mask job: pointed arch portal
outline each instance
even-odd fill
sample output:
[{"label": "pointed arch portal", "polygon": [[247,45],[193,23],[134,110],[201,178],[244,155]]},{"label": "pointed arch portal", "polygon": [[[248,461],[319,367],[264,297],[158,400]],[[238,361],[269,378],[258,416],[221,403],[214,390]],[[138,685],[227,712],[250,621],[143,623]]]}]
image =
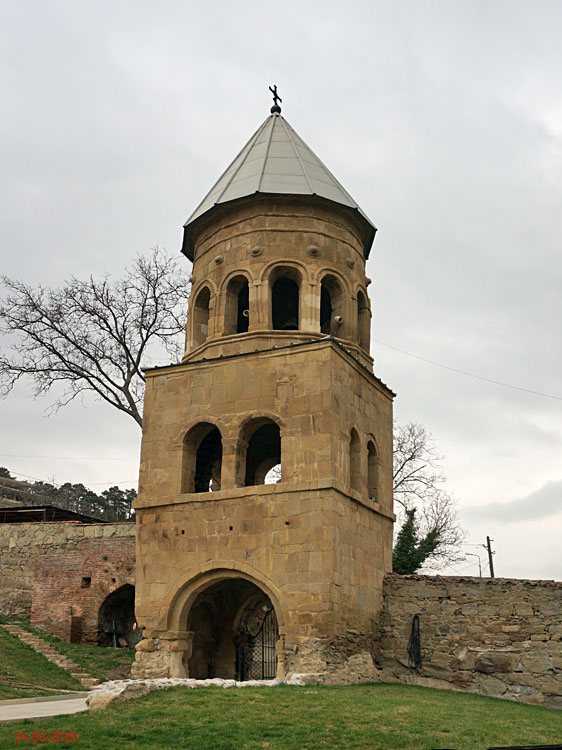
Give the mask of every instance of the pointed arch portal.
[{"label": "pointed arch portal", "polygon": [[269,597],[260,587],[243,578],[230,578],[212,584],[199,593],[193,603],[187,616],[186,630],[193,632],[192,651],[187,665],[189,677],[200,679],[216,677],[239,680],[276,678],[277,669],[277,654],[276,645],[279,638],[279,628],[274,606]]}]

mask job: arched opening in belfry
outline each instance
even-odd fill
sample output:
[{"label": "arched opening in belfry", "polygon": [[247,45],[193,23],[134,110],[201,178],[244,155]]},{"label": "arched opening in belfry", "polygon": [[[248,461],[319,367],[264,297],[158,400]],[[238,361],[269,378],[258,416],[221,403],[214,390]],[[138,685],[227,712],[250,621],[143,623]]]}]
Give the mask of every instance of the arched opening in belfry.
[{"label": "arched opening in belfry", "polygon": [[208,336],[209,320],[210,291],[208,287],[204,287],[198,294],[195,300],[193,310],[193,345],[198,346],[204,343]]},{"label": "arched opening in belfry", "polygon": [[349,466],[350,470],[349,483],[352,490],[359,491],[361,486],[361,466],[360,468],[361,450],[359,436],[356,430],[352,428],[350,433],[349,450]]},{"label": "arched opening in belfry", "polygon": [[371,321],[369,305],[366,296],[360,290],[357,295],[357,330],[358,342],[361,347],[367,351],[370,351],[370,325]]},{"label": "arched opening in belfry", "polygon": [[371,501],[379,502],[379,460],[378,455],[374,441],[370,439],[367,445],[368,477],[368,495]]},{"label": "arched opening in belfry", "polygon": [[277,673],[277,652],[276,645],[279,638],[278,620],[271,599],[258,586],[243,578],[230,578],[210,585],[199,594],[192,605],[187,618],[186,630],[193,632],[192,650],[187,666],[188,676],[197,679],[204,679],[216,677],[243,681],[251,679],[274,679]]},{"label": "arched opening in belfry", "polygon": [[282,480],[281,436],[279,425],[269,418],[256,418],[245,425],[239,439],[239,486],[251,486],[277,482]]},{"label": "arched opening in belfry", "polygon": [[182,484],[182,492],[186,493],[218,491],[221,487],[222,451],[222,437],[219,429],[211,423],[204,422],[196,425],[185,435],[183,449]]},{"label": "arched opening in belfry", "polygon": [[299,330],[299,283],[293,278],[284,275],[276,279],[273,283],[271,289],[272,311],[272,328],[275,330]]},{"label": "arched opening in belfry", "polygon": [[333,275],[329,274],[322,279],[321,288],[320,313],[320,328],[322,333],[338,336],[342,336],[344,323],[343,310],[343,297],[342,288],[338,280]]},{"label": "arched opening in belfry", "polygon": [[140,634],[136,628],[135,611],[135,587],[130,584],[124,584],[106,597],[98,610],[98,645],[103,646],[126,647],[133,648],[140,639]]},{"label": "arched opening in belfry", "polygon": [[227,286],[226,292],[224,333],[228,335],[242,333],[247,333],[249,326],[249,285],[246,277],[240,275],[231,279]]}]

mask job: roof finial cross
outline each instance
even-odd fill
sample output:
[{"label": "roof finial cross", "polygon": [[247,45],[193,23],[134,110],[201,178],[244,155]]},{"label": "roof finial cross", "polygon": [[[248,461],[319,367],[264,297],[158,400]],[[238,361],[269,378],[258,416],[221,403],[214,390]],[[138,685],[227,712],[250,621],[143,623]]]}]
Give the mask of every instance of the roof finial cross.
[{"label": "roof finial cross", "polygon": [[281,114],[281,109],[277,102],[282,102],[282,100],[279,96],[277,92],[277,87],[275,84],[273,87],[269,85],[269,89],[273,96],[274,105],[271,109],[272,114],[276,113]]}]

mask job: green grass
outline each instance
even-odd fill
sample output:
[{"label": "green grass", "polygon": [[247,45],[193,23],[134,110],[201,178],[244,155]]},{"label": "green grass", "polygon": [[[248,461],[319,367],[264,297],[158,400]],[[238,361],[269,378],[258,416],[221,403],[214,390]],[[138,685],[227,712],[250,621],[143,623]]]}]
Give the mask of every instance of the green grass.
[{"label": "green grass", "polygon": [[12,618],[0,618],[0,622],[4,621],[13,623],[40,637],[55,647],[58,652],[72,659],[77,664],[87,670],[88,673],[102,681],[130,678],[130,669],[135,653],[133,649],[125,649],[105,648],[87,644],[73,644],[62,640],[41,629],[31,626],[28,621]]},{"label": "green grass", "polygon": [[426,750],[452,747],[458,750],[479,750],[495,745],[554,744],[562,740],[562,712],[473,695],[418,687],[379,684],[347,687],[297,687],[190,690],[175,688],[95,713],[87,713],[0,725],[0,748],[14,747],[15,730],[77,732],[79,742],[57,743],[57,748],[103,749],[113,746],[119,750],[177,748],[181,750],[317,750]]},{"label": "green grass", "polygon": [[25,622],[18,623],[27,630],[37,635],[55,647],[59,653],[63,654],[74,660],[77,664],[85,669],[93,676],[103,681],[121,679],[129,679],[131,666],[136,652],[132,649],[122,649],[99,647],[95,645],[81,643],[75,644],[64,641],[41,629],[36,628]]},{"label": "green grass", "polygon": [[[59,689],[74,690],[82,690],[79,682],[64,670],[51,663],[42,655],[37,653],[29,646],[21,642],[17,637],[0,627],[0,699],[8,699],[33,695],[48,694]],[[37,686],[43,686],[44,689],[18,687],[19,683]]]}]

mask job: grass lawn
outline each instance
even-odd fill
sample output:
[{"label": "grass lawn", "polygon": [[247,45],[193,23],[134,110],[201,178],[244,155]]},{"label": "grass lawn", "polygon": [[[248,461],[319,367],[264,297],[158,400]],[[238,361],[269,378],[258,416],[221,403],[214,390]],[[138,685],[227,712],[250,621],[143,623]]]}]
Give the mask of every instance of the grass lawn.
[{"label": "grass lawn", "polygon": [[[80,683],[64,670],[51,663],[42,655],[37,653],[29,646],[21,642],[17,637],[0,627],[0,699],[8,699],[33,695],[49,694],[59,689],[74,690],[82,690]],[[21,683],[44,687],[44,689],[17,687]]]},{"label": "grass lawn", "polygon": [[87,644],[71,644],[56,637],[43,630],[31,626],[28,621],[11,618],[0,618],[0,621],[11,622],[18,625],[41,638],[55,647],[58,652],[72,659],[80,666],[86,669],[88,673],[102,681],[130,678],[130,669],[135,653],[133,649],[125,649],[105,648]]},{"label": "grass lawn", "polygon": [[78,742],[57,742],[57,747],[91,750],[113,747],[120,750],[176,748],[183,750],[329,750],[336,748],[355,750],[434,750],[438,748],[453,748],[457,750],[479,750],[496,745],[553,744],[562,741],[562,712],[473,695],[408,686],[378,684],[347,687],[297,687],[190,690],[175,688],[95,713],[88,713],[0,725],[0,748],[15,747],[15,731],[77,732]]}]

